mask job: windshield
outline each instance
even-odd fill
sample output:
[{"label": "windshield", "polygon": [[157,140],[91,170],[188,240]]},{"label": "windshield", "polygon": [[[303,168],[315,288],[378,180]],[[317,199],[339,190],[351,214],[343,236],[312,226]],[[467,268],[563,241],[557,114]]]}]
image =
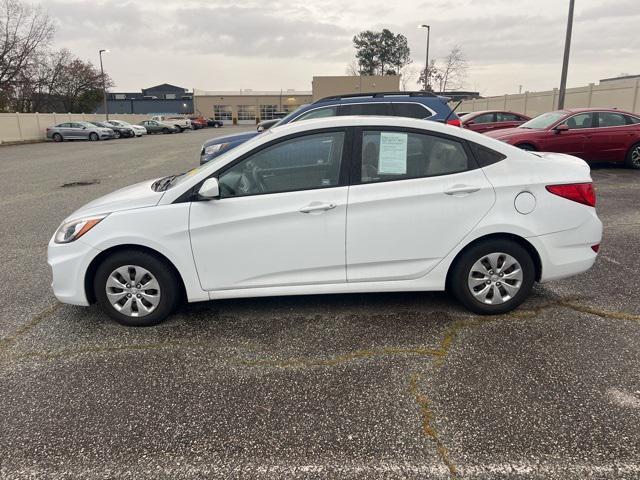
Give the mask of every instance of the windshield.
[{"label": "windshield", "polygon": [[536,129],[546,129],[553,125],[567,115],[567,112],[563,111],[557,111],[555,112],[550,112],[542,114],[522,124],[519,128]]},{"label": "windshield", "polygon": [[128,125],[128,123],[124,121],[114,120],[112,120],[111,123],[114,123],[112,124],[121,126],[125,125]]}]

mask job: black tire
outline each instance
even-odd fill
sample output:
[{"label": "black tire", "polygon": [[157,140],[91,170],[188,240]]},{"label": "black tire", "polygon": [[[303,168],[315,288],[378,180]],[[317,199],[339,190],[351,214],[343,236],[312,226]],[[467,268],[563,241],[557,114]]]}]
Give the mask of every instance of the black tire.
[{"label": "black tire", "polygon": [[[179,283],[174,271],[167,261],[146,252],[135,250],[123,250],[115,253],[106,258],[99,266],[96,271],[93,284],[95,297],[100,308],[115,321],[123,325],[139,327],[156,325],[166,319],[176,307],[181,297]],[[144,268],[154,276],[160,287],[160,300],[154,310],[144,316],[138,317],[126,315],[118,311],[111,303],[107,297],[106,287],[108,278],[115,269],[126,265],[133,265]]]},{"label": "black tire", "polygon": [[169,129],[165,127],[165,128],[162,129],[162,133],[164,134],[168,134],[171,133],[170,129]]},{"label": "black tire", "polygon": [[527,143],[523,144],[515,145],[519,148],[526,151],[537,151],[536,147],[530,144],[525,144]]},{"label": "black tire", "polygon": [[178,133],[182,133],[184,129],[180,126],[178,125],[174,125],[175,127],[178,131]]},{"label": "black tire", "polygon": [[89,139],[91,141],[98,141],[99,139],[99,137],[97,133],[93,132],[91,134],[90,132]]},{"label": "black tire", "polygon": [[631,147],[627,153],[625,160],[625,167],[633,169],[640,169],[640,143],[636,143]]},{"label": "black tire", "polygon": [[121,138],[122,135],[121,132],[116,130],[115,132],[114,130],[114,137],[117,139]]},{"label": "black tire", "polygon": [[[483,315],[492,315],[505,313],[514,309],[522,303],[529,295],[535,280],[535,267],[533,259],[527,250],[516,242],[506,239],[487,239],[469,247],[458,257],[450,273],[448,287],[458,300],[462,304],[468,309],[475,313]],[[522,279],[515,295],[502,303],[490,304],[481,301],[473,295],[468,284],[473,265],[491,253],[503,253],[511,256],[521,265]],[[498,276],[496,285],[503,281]],[[503,292],[505,287],[497,287],[492,288],[501,288]],[[505,272],[510,271],[506,268]]]},{"label": "black tire", "polygon": [[63,140],[63,139],[62,135],[58,133],[54,133],[52,137],[53,141],[56,142],[62,142]]},{"label": "black tire", "polygon": [[213,125],[214,128],[219,128],[220,126],[219,124],[215,123]]}]

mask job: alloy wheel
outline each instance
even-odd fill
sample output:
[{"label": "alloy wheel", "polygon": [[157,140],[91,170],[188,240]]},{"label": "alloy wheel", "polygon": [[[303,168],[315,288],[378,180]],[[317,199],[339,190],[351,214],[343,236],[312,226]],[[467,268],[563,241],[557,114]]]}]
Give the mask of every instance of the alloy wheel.
[{"label": "alloy wheel", "polygon": [[160,286],[157,280],[151,272],[139,266],[133,265],[124,265],[112,271],[107,280],[105,289],[109,301],[114,309],[120,313],[132,317],[142,317],[147,315],[154,311],[160,302],[161,294]]},{"label": "alloy wheel", "polygon": [[631,154],[631,162],[636,168],[640,168],[640,144],[633,149],[633,150]]},{"label": "alloy wheel", "polygon": [[520,263],[511,255],[504,253],[496,252],[484,256],[475,262],[469,272],[467,284],[470,291],[474,298],[482,303],[490,305],[496,305],[504,303],[512,299],[518,292],[522,286],[523,278],[523,272]]}]

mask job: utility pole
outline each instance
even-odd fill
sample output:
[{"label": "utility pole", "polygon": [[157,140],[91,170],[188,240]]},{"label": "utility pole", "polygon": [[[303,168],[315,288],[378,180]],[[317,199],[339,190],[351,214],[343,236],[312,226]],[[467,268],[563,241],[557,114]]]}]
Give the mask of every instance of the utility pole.
[{"label": "utility pole", "polygon": [[426,56],[425,72],[424,79],[424,90],[427,91],[428,89],[429,67],[429,55],[430,33],[430,26],[425,24],[423,24],[418,27],[421,28],[426,28],[427,30]]},{"label": "utility pole", "polygon": [[107,53],[110,51],[107,49],[100,49],[99,52],[101,72],[102,77],[103,91],[103,101],[104,109],[107,122],[109,119],[108,108],[107,104],[106,83],[103,66],[102,55],[103,53]]},{"label": "utility pole", "polygon": [[567,24],[565,44],[561,80],[558,101],[558,109],[562,109],[564,108],[566,93],[566,86],[571,42],[575,0],[569,0],[569,10]]}]

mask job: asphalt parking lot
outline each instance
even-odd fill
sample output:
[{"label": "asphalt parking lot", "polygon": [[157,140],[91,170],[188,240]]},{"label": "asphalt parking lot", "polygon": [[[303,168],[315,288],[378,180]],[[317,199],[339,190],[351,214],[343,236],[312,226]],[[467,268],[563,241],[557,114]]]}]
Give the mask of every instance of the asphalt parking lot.
[{"label": "asphalt parking lot", "polygon": [[446,295],[421,293],[314,296],[221,301],[185,306],[165,324],[144,330],[120,327],[97,310],[58,304],[51,293],[45,246],[64,216],[91,199],[131,183],[196,167],[200,144],[207,138],[241,130],[227,128],[104,142],[43,143],[0,148],[1,259],[0,282],[0,478],[18,478],[265,478],[453,478],[640,479],[640,208],[640,172],[605,166],[593,169],[606,236],[595,268],[579,277],[537,286],[530,300],[512,314],[490,318],[471,316]]}]

